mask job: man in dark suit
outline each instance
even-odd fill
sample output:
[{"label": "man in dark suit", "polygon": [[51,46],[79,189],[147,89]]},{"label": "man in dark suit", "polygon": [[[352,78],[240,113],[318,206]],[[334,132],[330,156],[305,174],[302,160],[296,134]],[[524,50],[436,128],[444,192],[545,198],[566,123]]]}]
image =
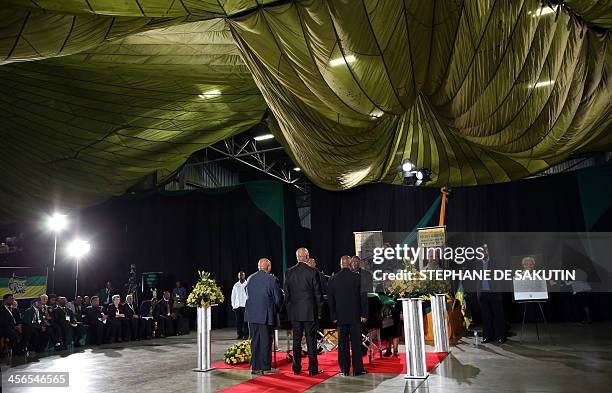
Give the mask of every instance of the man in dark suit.
[{"label": "man in dark suit", "polygon": [[359,256],[356,255],[351,258],[351,268],[353,272],[358,274],[360,281],[360,287],[361,292],[366,293],[373,292],[374,288],[373,287],[373,276],[372,272],[368,270],[361,267],[361,260]]},{"label": "man in dark suit", "polygon": [[139,340],[143,335],[144,325],[140,324],[140,318],[139,311],[133,301],[133,294],[127,294],[125,302],[123,306],[123,310],[127,321],[127,325],[128,329],[127,338],[131,340]]},{"label": "man in dark suit", "polygon": [[309,360],[309,375],[313,376],[322,373],[318,368],[316,341],[317,327],[317,321],[321,311],[322,295],[319,275],[317,270],[310,268],[307,264],[310,255],[306,248],[299,248],[296,252],[297,264],[286,271],[284,283],[285,289],[285,295],[288,317],[291,324],[293,335],[293,373],[299,375],[301,371],[301,344],[303,332],[305,333]]},{"label": "man in dark suit", "polygon": [[44,322],[42,308],[40,301],[40,299],[34,299],[31,303],[31,307],[24,311],[22,318],[24,329],[23,341],[28,351],[42,352],[43,351],[48,340],[48,332],[47,327]]},{"label": "man in dark suit", "polygon": [[151,300],[145,300],[141,303],[140,310],[140,314],[142,333],[142,338],[147,339],[152,338],[153,333],[155,324],[159,317],[159,311],[158,302],[156,298],[152,298]]},{"label": "man in dark suit", "polygon": [[103,312],[102,308],[99,304],[100,300],[98,296],[92,296],[90,300],[91,305],[86,308],[85,311],[86,320],[91,329],[93,340],[97,345],[101,345],[106,340],[106,336],[114,335],[114,331],[110,325],[107,326],[107,315]]},{"label": "man in dark suit", "polygon": [[162,299],[159,302],[159,317],[158,322],[159,328],[162,333],[162,336],[173,336],[175,331],[173,324],[176,319],[176,315],[172,311],[172,302],[169,291],[164,291]]},{"label": "man in dark suit", "polygon": [[325,275],[323,271],[317,269],[316,260],[313,258],[309,258],[307,265],[313,268],[318,271],[319,276],[320,280],[322,294],[325,295],[327,294],[327,288],[330,277],[326,275]]},{"label": "man in dark suit", "polygon": [[102,305],[105,306],[111,303],[112,301],[112,297],[114,293],[114,290],[112,286],[112,282],[110,280],[106,281],[105,287],[99,291],[99,298]]},{"label": "man in dark suit", "polygon": [[249,325],[249,329],[251,340],[251,363],[252,374],[263,374],[267,371],[271,371],[271,348],[273,328],[276,322],[276,311],[280,305],[280,290],[277,280],[268,273],[271,265],[270,260],[263,258],[258,261],[258,271],[250,276],[247,280],[246,288],[247,298],[245,305],[245,320]]},{"label": "man in dark suit", "polygon": [[[496,342],[502,345],[506,340],[506,328],[502,293],[498,291],[498,283],[493,280],[478,280],[477,291],[483,325],[483,338],[482,343]],[[484,257],[482,261],[482,270],[494,270],[495,268],[493,263],[490,259],[488,247],[485,243],[483,246],[484,252]],[[490,276],[493,277],[493,271]]]},{"label": "man in dark suit", "polygon": [[14,299],[13,294],[8,293],[3,296],[3,304],[0,310],[0,336],[9,339],[14,353],[16,354],[22,352],[22,344],[20,341],[20,337],[22,333],[22,325],[18,324],[14,317],[11,307]]},{"label": "man in dark suit", "polygon": [[352,350],[353,376],[359,376],[367,373],[363,367],[361,347],[361,323],[367,322],[368,312],[367,295],[361,291],[359,276],[350,270],[350,256],[341,256],[340,264],[341,270],[330,279],[328,290],[328,299],[331,320],[337,324],[339,337],[338,342],[338,361],[341,372],[344,376],[349,376],[351,361],[350,350]]},{"label": "man in dark suit", "polygon": [[67,307],[67,299],[64,297],[58,297],[58,304],[54,310],[54,320],[58,327],[60,333],[62,345],[58,348],[62,350],[65,349],[68,343],[70,332],[77,348],[80,346],[80,340],[83,333],[82,327],[79,327],[73,312]]}]

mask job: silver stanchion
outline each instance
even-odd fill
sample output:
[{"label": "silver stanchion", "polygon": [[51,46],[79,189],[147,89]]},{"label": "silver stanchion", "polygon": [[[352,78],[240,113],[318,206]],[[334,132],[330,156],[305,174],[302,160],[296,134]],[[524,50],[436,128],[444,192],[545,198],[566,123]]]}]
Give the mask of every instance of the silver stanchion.
[{"label": "silver stanchion", "polygon": [[211,328],[211,307],[204,308],[199,306],[197,309],[197,357],[197,367],[194,371],[204,372],[212,370],[211,365],[211,334],[210,336]]},{"label": "silver stanchion", "polygon": [[404,328],[404,333],[406,345],[406,351],[407,373],[405,378],[412,379],[424,379],[428,377],[426,366],[424,331],[423,319],[422,302],[421,298],[403,298],[402,301]]},{"label": "silver stanchion", "polygon": [[438,352],[450,352],[450,346],[448,334],[448,315],[446,305],[446,295],[442,294],[436,294],[431,297],[431,306],[433,330],[435,351]]}]

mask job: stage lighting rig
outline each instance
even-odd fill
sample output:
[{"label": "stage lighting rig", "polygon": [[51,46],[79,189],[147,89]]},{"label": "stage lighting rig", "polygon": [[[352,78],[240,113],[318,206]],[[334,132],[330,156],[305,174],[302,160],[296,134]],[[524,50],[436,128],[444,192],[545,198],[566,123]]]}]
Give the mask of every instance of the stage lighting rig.
[{"label": "stage lighting rig", "polygon": [[415,165],[412,161],[408,160],[404,160],[401,165],[399,165],[397,169],[398,173],[402,175],[403,181],[404,186],[419,186],[424,184],[431,180],[431,169],[425,168],[417,169]]}]

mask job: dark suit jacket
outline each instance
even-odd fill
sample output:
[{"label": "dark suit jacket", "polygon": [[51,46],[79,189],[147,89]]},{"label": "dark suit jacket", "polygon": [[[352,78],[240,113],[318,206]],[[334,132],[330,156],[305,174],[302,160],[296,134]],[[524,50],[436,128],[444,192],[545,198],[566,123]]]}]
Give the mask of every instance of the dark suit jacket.
[{"label": "dark suit jacket", "polygon": [[108,305],[106,309],[106,315],[107,313],[109,319],[114,319],[116,316],[117,308],[118,308],[119,313],[124,313],[124,309],[122,304],[118,304],[120,305],[117,307],[116,306],[112,303]]},{"label": "dark suit jacket", "polygon": [[95,306],[88,306],[85,310],[86,322],[90,325],[94,325],[98,323],[98,318],[100,318],[103,311],[101,306],[93,307]]},{"label": "dark suit jacket", "polygon": [[85,322],[83,321],[83,317],[85,310],[85,308],[81,305],[82,306],[77,306],[75,303],[74,308],[75,308],[74,315],[76,321],[79,322]]},{"label": "dark suit jacket", "polygon": [[247,298],[245,306],[245,321],[258,324],[272,325],[276,325],[276,311],[280,305],[280,290],[277,279],[264,271],[260,270],[248,277],[246,286]]},{"label": "dark suit jacket", "polygon": [[146,300],[141,303],[140,307],[140,311],[139,316],[140,314],[143,318],[144,317],[152,316],[156,322],[159,318],[159,304],[155,305],[152,312],[152,315],[149,315],[149,314],[151,310],[151,300]]},{"label": "dark suit jacket", "polygon": [[286,271],[284,284],[285,286],[285,297],[289,321],[315,321],[320,314],[322,301],[322,294],[319,273],[316,269],[310,267],[304,263],[299,262]]},{"label": "dark suit jacket", "polygon": [[373,284],[373,273],[369,271],[362,268],[361,267],[357,273],[360,279],[360,287],[361,292],[368,293],[372,292],[374,291]]},{"label": "dark suit jacket", "polygon": [[44,325],[43,315],[43,311],[39,309],[40,324],[36,317],[36,313],[34,307],[30,307],[24,311],[22,318],[23,324],[28,327],[36,330],[40,331]]},{"label": "dark suit jacket", "polygon": [[15,331],[16,322],[13,315],[11,311],[7,310],[4,305],[5,304],[0,304],[0,334],[10,331]]},{"label": "dark suit jacket", "polygon": [[323,295],[327,294],[328,289],[328,285],[330,278],[330,277],[325,274],[321,271],[319,271],[319,275],[321,287],[321,290]]},{"label": "dark suit jacket", "polygon": [[159,314],[162,316],[167,316],[168,311],[171,315],[172,311],[172,299],[166,300],[162,297],[158,304],[159,310]]},{"label": "dark suit jacket", "polygon": [[17,325],[21,324],[22,322],[22,318],[20,310],[17,308],[11,308],[11,311],[15,320]]},{"label": "dark suit jacket", "polygon": [[108,288],[103,288],[99,291],[98,295],[100,299],[100,304],[102,305],[111,304],[112,302],[112,296],[115,294],[115,290],[113,288],[107,289]]},{"label": "dark suit jacket", "polygon": [[350,324],[359,323],[361,317],[368,318],[368,312],[367,295],[361,291],[360,279],[359,275],[354,273],[347,268],[345,268],[333,276],[330,280],[328,287],[328,300],[330,312],[330,318],[332,321],[337,320],[338,324]]},{"label": "dark suit jacket", "polygon": [[[139,315],[139,310],[137,306],[133,303],[132,302],[132,307],[131,309],[127,303],[124,303],[123,306],[123,312],[126,316],[126,318],[131,319],[129,320],[133,319],[133,315]],[[132,309],[133,307],[133,311]]]},{"label": "dark suit jacket", "polygon": [[73,313],[69,308],[66,307],[65,306],[63,310],[62,308],[58,306],[53,309],[53,321],[56,323],[61,323],[68,322],[65,317],[67,317],[71,318],[69,323],[74,323],[77,321],[76,320]]}]

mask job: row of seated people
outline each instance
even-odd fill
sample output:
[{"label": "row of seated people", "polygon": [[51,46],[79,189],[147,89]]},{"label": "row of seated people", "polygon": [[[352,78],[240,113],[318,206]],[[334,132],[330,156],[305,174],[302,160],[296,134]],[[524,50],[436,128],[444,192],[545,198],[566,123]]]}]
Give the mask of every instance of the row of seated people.
[{"label": "row of seated people", "polygon": [[0,311],[0,342],[8,340],[14,354],[41,352],[50,345],[57,351],[66,349],[70,345],[80,347],[86,331],[90,334],[89,342],[96,345],[133,340],[150,339],[154,337],[162,338],[171,335],[188,333],[181,322],[184,317],[175,309],[167,291],[162,299],[144,300],[139,307],[134,303],[132,295],[127,295],[123,304],[119,295],[112,296],[112,302],[101,306],[99,296],[85,297],[78,296],[73,302],[68,303],[64,296],[44,295],[32,301],[30,307],[21,313],[12,294],[3,295],[3,306]]}]

